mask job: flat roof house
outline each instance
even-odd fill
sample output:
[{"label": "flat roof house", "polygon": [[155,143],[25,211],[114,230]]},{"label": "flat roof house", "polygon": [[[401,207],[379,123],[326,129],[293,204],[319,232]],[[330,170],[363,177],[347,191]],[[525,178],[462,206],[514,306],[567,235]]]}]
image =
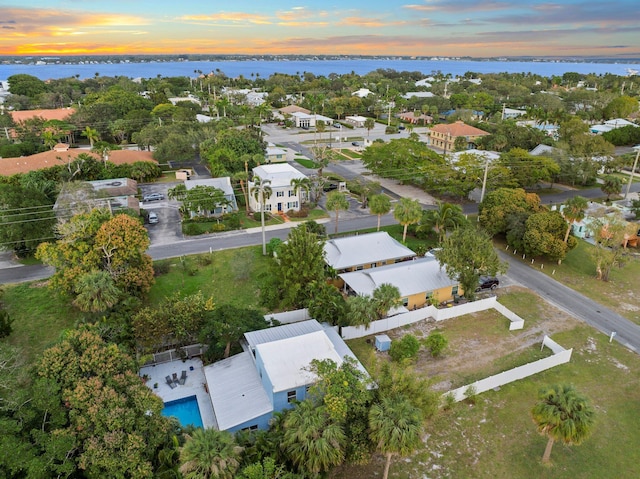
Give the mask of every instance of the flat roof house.
[{"label": "flat roof house", "polygon": [[324,247],[326,263],[339,273],[379,267],[404,261],[414,258],[417,254],[393,238],[386,232],[376,232],[367,234],[331,239],[326,241]]},{"label": "flat roof house", "polygon": [[[291,184],[293,179],[303,179],[308,177],[287,163],[270,164],[264,165],[253,168],[253,178],[257,177],[264,181],[269,181],[272,192],[270,197],[265,199],[264,207],[266,212],[281,212],[285,213],[290,210],[299,211],[302,202],[306,197],[306,191],[296,191]],[[248,181],[248,187],[249,205],[252,210],[256,212],[260,212],[262,206],[256,199],[253,194],[255,181]]]},{"label": "flat roof house", "polygon": [[243,429],[266,429],[273,414],[288,408],[295,402],[306,399],[308,388],[318,379],[308,368],[313,360],[329,359],[340,365],[346,356],[353,358],[361,371],[366,372],[348,347],[333,328],[324,326],[314,320],[310,320],[261,330],[245,333],[244,352],[205,367],[205,375],[219,429],[233,432]]}]

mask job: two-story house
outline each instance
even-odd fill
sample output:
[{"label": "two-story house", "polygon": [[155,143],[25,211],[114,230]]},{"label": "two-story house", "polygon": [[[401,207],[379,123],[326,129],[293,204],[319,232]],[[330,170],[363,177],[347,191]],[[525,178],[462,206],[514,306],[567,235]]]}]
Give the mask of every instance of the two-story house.
[{"label": "two-story house", "polygon": [[457,121],[450,124],[440,124],[433,126],[427,134],[428,144],[438,148],[442,149],[446,152],[454,151],[454,146],[456,138],[461,137],[465,139],[466,144],[466,148],[475,148],[477,139],[491,134],[482,130],[466,124],[462,121]]},{"label": "two-story house", "polygon": [[205,375],[218,428],[233,432],[244,429],[266,429],[273,414],[293,406],[293,402],[305,400],[310,386],[318,379],[309,369],[311,361],[329,359],[340,365],[346,355],[353,358],[360,369],[366,374],[366,370],[333,328],[323,326],[314,319],[246,333],[243,344],[244,352],[205,367]]},{"label": "two-story house", "polygon": [[[306,198],[306,192],[303,190],[296,190],[292,185],[292,180],[308,178],[305,175],[290,165],[285,163],[270,164],[264,165],[253,168],[253,178],[259,178],[263,182],[267,182],[271,190],[270,198],[265,197],[264,212],[286,212],[290,210],[299,211],[302,203]],[[258,198],[254,195],[256,181],[248,181],[248,187],[249,205],[252,210],[256,212],[261,211],[262,206]]]}]

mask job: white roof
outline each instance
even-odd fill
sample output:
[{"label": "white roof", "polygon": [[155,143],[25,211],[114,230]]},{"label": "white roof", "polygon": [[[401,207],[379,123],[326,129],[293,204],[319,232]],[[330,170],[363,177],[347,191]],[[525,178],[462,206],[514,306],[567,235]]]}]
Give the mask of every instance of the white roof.
[{"label": "white roof", "polygon": [[554,147],[548,145],[540,144],[530,151],[530,154],[534,156],[544,155],[548,153],[552,153],[555,149]]},{"label": "white roof", "polygon": [[263,165],[253,168],[253,172],[254,176],[257,176],[263,180],[269,180],[272,188],[277,187],[288,186],[291,184],[291,180],[295,178],[307,178],[304,174],[288,164],[284,163],[279,163],[277,164],[271,164]]},{"label": "white roof", "polygon": [[639,126],[634,123],[622,118],[616,118],[618,119],[613,119],[605,121],[605,125],[610,125],[614,127],[615,128],[617,128],[625,126]]},{"label": "white roof", "polygon": [[401,297],[406,297],[414,294],[430,292],[445,287],[457,285],[458,281],[451,279],[446,273],[437,260],[430,258],[422,258],[390,265],[353,272],[344,273],[339,275],[350,288],[360,295],[371,296],[374,290],[384,283],[388,283],[395,286],[399,289]]},{"label": "white roof", "polygon": [[434,80],[429,80],[428,78],[424,78],[426,79],[419,80],[415,82],[416,87],[417,86],[430,87],[433,85],[429,82]]},{"label": "white roof", "polygon": [[286,155],[286,151],[280,148],[276,147],[270,147],[269,145],[266,149],[266,153],[268,156],[279,155]]},{"label": "white roof", "polygon": [[249,420],[271,412],[273,408],[269,399],[264,389],[250,352],[244,352],[205,367],[204,370],[219,430],[225,430]]},{"label": "white roof", "polygon": [[367,118],[359,115],[350,115],[352,116],[347,116],[346,115],[345,120],[350,121],[348,120],[352,121],[363,122],[367,120]]},{"label": "white roof", "polygon": [[415,257],[417,254],[393,238],[386,232],[376,232],[372,233],[333,239],[326,241],[324,247],[326,263],[335,269],[340,270],[355,266],[387,260],[392,260],[410,257]]},{"label": "white roof", "polygon": [[255,350],[256,345],[280,340],[323,330],[323,327],[315,320],[308,320],[299,322],[248,332],[244,334],[245,339],[247,342],[251,351]]},{"label": "white roof", "polygon": [[436,96],[431,92],[420,91],[418,92],[408,92],[402,96],[404,97],[402,98],[408,99],[412,97],[423,98],[428,98]]},{"label": "white roof", "polygon": [[184,183],[187,190],[193,189],[197,186],[208,186],[216,188],[221,190],[227,195],[233,196],[234,194],[232,186],[231,187],[230,177],[219,177],[217,178],[199,179],[195,179],[185,180]]},{"label": "white roof", "polygon": [[318,331],[312,333],[257,345],[256,352],[262,359],[265,371],[269,378],[273,387],[273,392],[276,392],[293,389],[313,383],[317,377],[312,373],[307,369],[313,360],[319,360],[330,359],[339,365],[343,362],[341,357],[337,352],[332,342],[324,331]]},{"label": "white roof", "polygon": [[501,155],[497,152],[487,150],[469,149],[468,150],[464,150],[450,153],[450,157],[456,161],[463,155],[468,154],[475,155],[481,157],[490,161],[497,160]]},{"label": "white roof", "polygon": [[352,93],[352,96],[357,96],[361,98],[367,97],[368,95],[373,93],[373,92],[366,88],[360,88],[360,89]]}]

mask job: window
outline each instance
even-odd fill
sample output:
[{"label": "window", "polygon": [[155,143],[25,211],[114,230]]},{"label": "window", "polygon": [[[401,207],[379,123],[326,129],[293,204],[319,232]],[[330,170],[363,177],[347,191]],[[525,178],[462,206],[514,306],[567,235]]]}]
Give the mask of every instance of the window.
[{"label": "window", "polygon": [[269,202],[268,204],[265,204],[265,211],[270,211],[272,210],[272,206]]},{"label": "window", "polygon": [[457,285],[452,287],[452,295],[457,295],[458,293],[458,287]]},{"label": "window", "polygon": [[433,292],[427,292],[426,295],[425,299],[428,301],[433,297]]},{"label": "window", "polygon": [[360,265],[356,267],[356,271],[360,271],[364,269],[364,266],[362,265]]},{"label": "window", "polygon": [[251,426],[243,428],[242,427],[242,431],[253,431],[258,429],[258,426],[256,425],[251,425]]},{"label": "window", "polygon": [[408,303],[409,301],[407,296],[406,298],[402,298],[402,302],[403,306],[407,307],[408,305]]},{"label": "window", "polygon": [[298,206],[298,202],[288,202],[287,204],[287,208],[290,209],[297,208]]},{"label": "window", "polygon": [[277,191],[276,193],[276,197],[284,197],[284,191]]},{"label": "window", "polygon": [[372,263],[371,262],[370,267],[373,268],[377,267],[377,263]]},{"label": "window", "polygon": [[294,402],[297,398],[295,389],[287,392],[287,402],[290,403]]},{"label": "window", "polygon": [[288,193],[288,197],[296,196],[295,195],[293,190],[289,190]]}]

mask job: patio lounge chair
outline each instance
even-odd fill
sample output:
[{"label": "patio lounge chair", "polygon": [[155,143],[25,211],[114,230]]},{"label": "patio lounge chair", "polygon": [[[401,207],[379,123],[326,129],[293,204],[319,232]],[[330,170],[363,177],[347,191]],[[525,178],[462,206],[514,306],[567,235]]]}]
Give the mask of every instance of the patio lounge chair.
[{"label": "patio lounge chair", "polygon": [[187,373],[186,370],[183,370],[180,377],[179,382],[180,385],[184,385],[187,377]]},{"label": "patio lounge chair", "polygon": [[179,385],[179,380],[176,372],[172,374],[172,379],[174,383],[176,386]]},{"label": "patio lounge chair", "polygon": [[171,388],[172,389],[176,387],[176,385],[170,376],[166,376],[166,378],[165,378],[167,383]]}]

